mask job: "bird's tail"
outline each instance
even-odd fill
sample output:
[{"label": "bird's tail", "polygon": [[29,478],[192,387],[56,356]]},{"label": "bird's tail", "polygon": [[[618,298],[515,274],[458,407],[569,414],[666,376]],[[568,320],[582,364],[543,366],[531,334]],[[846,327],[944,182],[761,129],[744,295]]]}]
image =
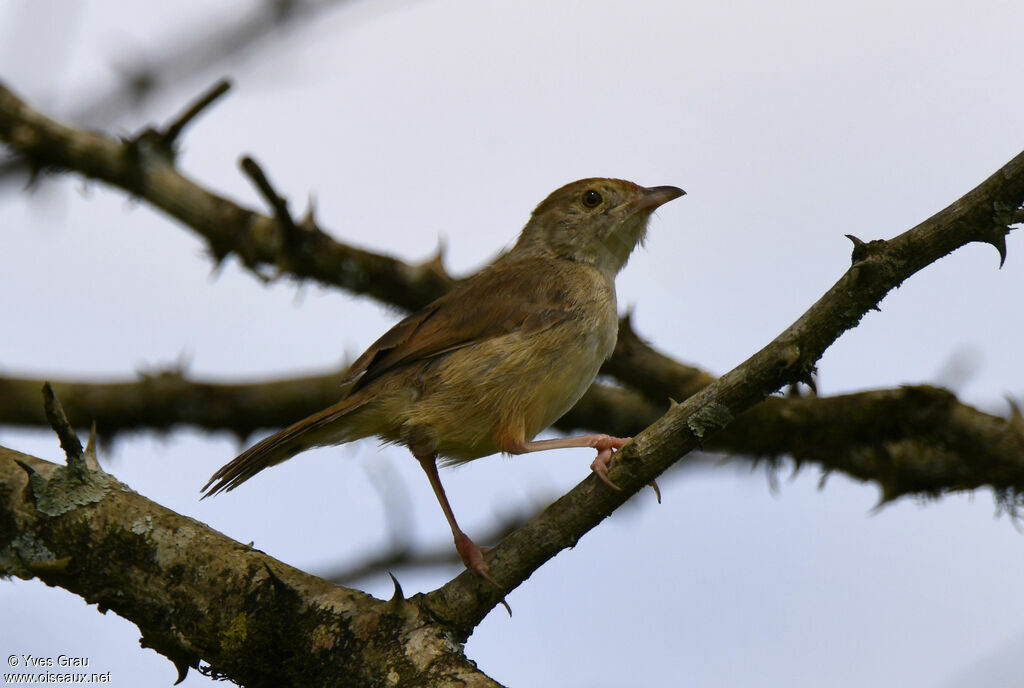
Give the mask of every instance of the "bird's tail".
[{"label": "bird's tail", "polygon": [[352,433],[343,419],[352,411],[362,405],[363,400],[357,396],[345,399],[262,440],[219,469],[202,488],[203,498],[233,489],[266,468],[280,463],[309,448],[326,444],[338,444],[356,439],[362,436]]}]

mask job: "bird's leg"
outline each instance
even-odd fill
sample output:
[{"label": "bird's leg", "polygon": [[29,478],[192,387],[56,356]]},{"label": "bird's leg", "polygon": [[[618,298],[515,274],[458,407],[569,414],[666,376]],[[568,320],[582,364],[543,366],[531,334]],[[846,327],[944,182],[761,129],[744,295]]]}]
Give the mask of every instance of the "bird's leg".
[{"label": "bird's leg", "polygon": [[427,475],[436,497],[450,526],[453,536],[456,549],[466,567],[473,571],[497,587],[501,588],[490,574],[488,565],[484,560],[483,555],[490,547],[482,548],[475,544],[459,527],[440,480],[436,464],[436,452],[418,454],[414,452],[414,455]]},{"label": "bird's leg", "polygon": [[[633,439],[615,437],[604,434],[591,434],[572,437],[538,440],[521,443],[510,449],[504,449],[513,454],[519,454],[550,449],[578,447],[588,447],[597,449],[598,453],[591,465],[591,469],[601,481],[611,488],[617,490],[621,490],[608,476],[608,467],[613,454]],[[655,491],[658,502],[661,502],[660,490],[655,480],[651,481],[650,485]]]},{"label": "bird's leg", "polygon": [[559,438],[544,440],[537,440],[521,443],[512,450],[506,450],[510,453],[519,454],[552,449],[578,447],[588,447],[596,449],[599,453],[591,465],[591,470],[607,485],[616,490],[621,489],[609,479],[607,474],[608,466],[614,451],[622,447],[633,438],[620,438],[602,434],[591,434],[572,437]]}]

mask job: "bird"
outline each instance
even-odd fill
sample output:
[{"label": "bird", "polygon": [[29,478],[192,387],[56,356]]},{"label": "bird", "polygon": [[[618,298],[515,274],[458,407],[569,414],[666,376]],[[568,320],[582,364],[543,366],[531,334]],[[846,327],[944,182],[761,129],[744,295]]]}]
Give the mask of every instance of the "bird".
[{"label": "bird", "polygon": [[591,468],[609,488],[619,489],[606,475],[612,455],[632,439],[593,434],[538,440],[532,439],[568,411],[592,384],[603,362],[611,356],[618,336],[618,313],[614,281],[636,246],[644,241],[650,216],[660,206],[686,193],[675,186],[644,187],[622,179],[590,178],[569,183],[553,192],[537,206],[511,249],[439,298],[395,324],[352,363],[343,376],[340,401],[256,443],[213,474],[202,490],[204,498],[233,489],[262,471],[312,447],[340,444],[371,436],[407,447],[425,472],[451,530],[456,550],[466,567],[499,588],[483,555],[491,548],[480,547],[460,529],[441,482],[437,466],[457,465],[499,452],[512,455],[567,447],[588,447],[598,450]]}]

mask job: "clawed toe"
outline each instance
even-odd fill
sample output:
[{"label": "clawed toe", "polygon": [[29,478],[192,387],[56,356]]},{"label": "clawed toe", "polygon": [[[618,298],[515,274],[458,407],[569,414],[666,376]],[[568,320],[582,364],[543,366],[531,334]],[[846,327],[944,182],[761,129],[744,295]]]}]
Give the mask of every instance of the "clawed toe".
[{"label": "clawed toe", "polygon": [[[604,484],[615,490],[622,490],[608,476],[609,465],[615,451],[620,449],[632,440],[632,438],[619,438],[606,435],[601,435],[596,438],[593,444],[598,451],[598,455],[590,466],[592,470]],[[648,485],[654,490],[657,502],[661,504],[661,494],[660,489],[656,481],[652,480]]]},{"label": "clawed toe", "polygon": [[594,437],[592,446],[598,450],[598,454],[591,465],[591,469],[605,485],[617,491],[622,489],[608,477],[608,467],[613,454],[631,441],[632,437],[624,438],[614,437],[607,435],[599,435]]},{"label": "clawed toe", "polygon": [[464,533],[459,532],[454,537],[456,549],[465,566],[489,582],[497,588],[502,589],[490,574],[489,567],[482,555],[493,548],[488,546],[482,547],[478,546]]},{"label": "clawed toe", "polygon": [[598,476],[601,481],[609,487],[617,491],[622,490],[608,476],[608,465],[613,454],[611,447],[599,450],[598,455],[590,466],[592,471]]}]

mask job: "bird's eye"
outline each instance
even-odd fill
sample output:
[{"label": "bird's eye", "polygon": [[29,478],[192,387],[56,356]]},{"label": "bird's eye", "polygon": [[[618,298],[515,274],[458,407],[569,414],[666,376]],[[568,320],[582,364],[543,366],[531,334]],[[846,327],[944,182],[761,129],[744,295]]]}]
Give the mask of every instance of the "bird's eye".
[{"label": "bird's eye", "polygon": [[594,190],[586,190],[582,196],[582,202],[585,207],[590,208],[594,208],[601,204],[603,199],[600,193]]}]

